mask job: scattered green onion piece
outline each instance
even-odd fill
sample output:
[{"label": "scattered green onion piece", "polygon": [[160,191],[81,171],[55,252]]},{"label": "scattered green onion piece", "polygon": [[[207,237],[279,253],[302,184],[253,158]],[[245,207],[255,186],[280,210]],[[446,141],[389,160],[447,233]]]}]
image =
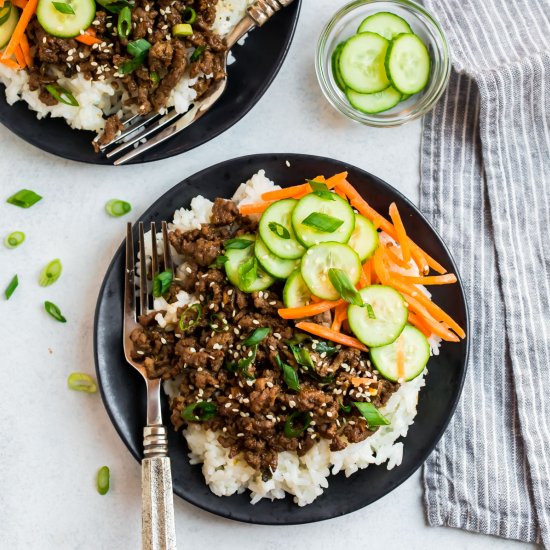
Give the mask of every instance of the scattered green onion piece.
[{"label": "scattered green onion piece", "polygon": [[118,15],[117,30],[119,37],[126,38],[129,36],[132,26],[131,17],[132,13],[130,7],[127,6],[123,7]]},{"label": "scattered green onion piece", "polygon": [[215,417],[217,413],[217,407],[215,403],[202,401],[202,402],[193,403],[184,409],[181,414],[181,418],[189,422],[200,422],[207,421]]},{"label": "scattered green onion piece", "polygon": [[172,270],[166,270],[157,274],[153,277],[152,288],[153,297],[157,298],[161,297],[168,291],[173,280],[173,274]]},{"label": "scattered green onion piece", "polygon": [[368,317],[371,319],[376,319],[376,316],[372,307],[371,304],[366,304],[366,308],[368,313]]},{"label": "scattered green onion piece", "polygon": [[22,189],[7,199],[7,203],[23,208],[29,208],[35,204],[43,198],[32,190]]},{"label": "scattered green onion piece", "polygon": [[179,321],[179,327],[182,332],[185,332],[191,329],[198,324],[202,316],[202,307],[199,303],[195,303],[187,307],[187,308],[182,314]]},{"label": "scattered green onion piece", "polygon": [[119,0],[115,1],[111,0],[96,0],[96,2],[108,11],[112,13],[117,14],[125,7],[133,7],[135,3],[133,1]]},{"label": "scattered green onion piece", "polygon": [[310,185],[312,189],[314,194],[324,199],[333,201],[335,200],[333,195],[328,188],[325,183],[319,182],[315,180],[306,180]]},{"label": "scattered green onion piece", "polygon": [[97,490],[100,495],[105,495],[109,491],[110,485],[110,469],[106,466],[102,466],[99,470],[97,474]]},{"label": "scattered green onion piece", "polygon": [[344,300],[351,304],[358,306],[363,306],[363,300],[348,276],[343,270],[336,268],[329,268],[328,273],[330,281],[336,290]]},{"label": "scattered green onion piece", "polygon": [[282,371],[283,375],[283,379],[289,388],[295,391],[300,391],[300,385],[297,373],[291,366],[282,361],[278,354],[275,358],[278,366]]},{"label": "scattered green onion piece", "polygon": [[248,357],[241,359],[238,363],[236,370],[246,378],[250,380],[254,380],[254,376],[249,372],[249,367],[255,362],[257,353],[257,346],[253,346],[251,352],[252,354]]},{"label": "scattered green onion piece", "polygon": [[55,84],[50,84],[45,86],[50,95],[59,102],[69,106],[79,107],[79,103],[71,92],[60,86]]},{"label": "scattered green onion piece", "polygon": [[97,393],[97,384],[95,380],[89,375],[84,373],[74,372],[69,375],[68,380],[68,385],[69,389],[82,392],[89,393]]},{"label": "scattered green onion piece", "polygon": [[320,354],[325,353],[327,357],[332,355],[338,352],[338,348],[332,345],[325,341],[317,341],[311,346],[315,351]]},{"label": "scattered green onion piece", "polygon": [[184,23],[179,23],[181,24],[177,24],[172,27],[172,36],[177,37],[183,37],[192,36],[194,31],[191,25],[192,24]]},{"label": "scattered green onion piece", "polygon": [[21,245],[25,240],[25,234],[20,231],[14,231],[5,238],[4,243],[6,247],[12,249],[17,247]]},{"label": "scattered green onion piece", "polygon": [[238,250],[242,250],[247,248],[254,244],[254,241],[246,239],[235,238],[228,240],[224,243],[224,249],[229,250],[235,249]]},{"label": "scattered green onion piece", "polygon": [[184,11],[182,16],[184,23],[192,24],[196,21],[197,15],[196,11],[191,7],[187,7]]},{"label": "scattered green onion piece", "polygon": [[144,54],[151,48],[152,44],[145,39],[141,38],[134,41],[129,42],[127,46],[127,51],[131,56],[135,57]]},{"label": "scattered green onion piece", "polygon": [[117,199],[111,199],[106,203],[105,208],[107,214],[113,217],[120,217],[128,213],[132,210],[131,204],[125,201]]},{"label": "scattered green onion piece", "polygon": [[320,212],[313,212],[307,216],[301,223],[305,225],[326,233],[331,233],[335,231],[344,223],[343,220],[334,217]]},{"label": "scattered green onion piece", "polygon": [[287,438],[293,438],[298,437],[304,433],[307,429],[311,423],[312,419],[312,415],[308,412],[299,411],[295,411],[289,415],[285,423],[284,428],[284,433]]},{"label": "scattered green onion piece", "polygon": [[261,342],[271,333],[272,329],[268,327],[261,327],[263,328],[258,328],[253,331],[242,343],[242,345],[247,346],[253,346],[257,345]]},{"label": "scattered green onion piece", "polygon": [[344,405],[343,402],[340,402],[340,408],[343,412],[347,414],[351,413],[352,408],[352,404]]},{"label": "scattered green onion piece", "polygon": [[45,301],[44,304],[45,309],[48,314],[52,317],[58,321],[62,323],[66,323],[66,318],[62,315],[60,310],[58,306],[49,301]]},{"label": "scattered green onion piece", "polygon": [[63,14],[68,15],[75,15],[75,12],[73,8],[70,4],[62,2],[52,2],[52,4],[57,11]]},{"label": "scattered green onion piece", "polygon": [[56,259],[47,264],[40,274],[39,279],[39,285],[44,287],[49,286],[57,281],[61,275],[62,271],[62,265],[59,259]]},{"label": "scattered green onion piece", "polygon": [[19,284],[17,275],[15,275],[10,282],[5,291],[5,294],[6,300],[9,300],[15,290]]},{"label": "scattered green onion piece", "polygon": [[223,267],[228,260],[228,257],[225,255],[219,255],[211,265],[209,265],[209,268],[216,268]]},{"label": "scattered green onion piece", "polygon": [[211,329],[215,332],[220,333],[229,331],[229,325],[226,319],[222,315],[218,314],[212,314],[209,319],[209,325]]},{"label": "scattered green onion piece", "polygon": [[126,52],[134,58],[125,62],[118,67],[117,72],[122,75],[131,73],[142,65],[146,59],[148,50],[151,48],[151,43],[144,39],[139,39],[128,43]]},{"label": "scattered green onion piece", "polygon": [[150,79],[154,86],[158,85],[160,81],[160,77],[158,73],[155,71],[151,71],[150,74]]},{"label": "scattered green onion piece", "polygon": [[279,237],[285,239],[289,239],[292,237],[291,236],[288,230],[282,225],[276,222],[269,222],[268,227],[269,229]]},{"label": "scattered green onion piece", "polygon": [[354,402],[353,405],[358,409],[361,414],[365,419],[369,428],[376,427],[384,425],[389,425],[390,421],[380,413],[378,409],[371,403],[365,402]]},{"label": "scattered green onion piece", "polygon": [[198,46],[194,51],[190,59],[191,63],[199,60],[203,54],[206,48],[205,46]]},{"label": "scattered green onion piece", "polygon": [[0,26],[2,25],[9,19],[11,12],[12,7],[11,2],[7,1],[1,9],[0,7]]},{"label": "scattered green onion piece", "polygon": [[241,284],[242,289],[246,291],[253,282],[257,279],[258,273],[258,262],[254,256],[241,264],[238,269],[239,280]]}]

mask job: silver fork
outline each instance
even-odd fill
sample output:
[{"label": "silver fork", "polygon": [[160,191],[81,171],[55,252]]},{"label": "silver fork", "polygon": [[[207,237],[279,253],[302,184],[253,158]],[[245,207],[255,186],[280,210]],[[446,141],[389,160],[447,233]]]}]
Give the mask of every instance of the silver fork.
[{"label": "silver fork", "polygon": [[[118,146],[106,154],[107,158],[120,157],[114,160],[114,165],[121,165],[126,163],[179,133],[201,118],[218,100],[223,94],[227,86],[227,60],[230,49],[248,32],[257,26],[263,26],[276,12],[292,3],[294,0],[256,0],[247,10],[246,14],[225,39],[226,49],[224,60],[225,77],[211,85],[207,92],[183,115],[172,109],[164,116],[154,113],[144,116],[133,115],[125,122],[123,131],[112,141],[100,147],[103,152],[114,145]],[[120,155],[130,147],[134,147],[131,151],[121,156]]]},{"label": "silver fork", "polygon": [[[124,305],[123,347],[126,359],[145,379],[147,394],[147,423],[144,429],[142,472],[142,550],[176,550],[176,544],[171,470],[167,442],[167,430],[162,421],[160,392],[161,386],[161,379],[148,379],[145,369],[142,364],[133,360],[131,353],[133,345],[130,339],[131,332],[139,326],[138,317],[149,312],[149,296],[147,288],[147,270],[145,250],[144,223],[140,221],[138,229],[139,235],[140,274],[139,297],[136,304],[134,242],[131,222],[127,226]],[[151,222],[152,254],[152,276],[159,272],[156,225]],[[166,222],[162,222],[164,269],[172,269],[172,262],[168,239]]]}]

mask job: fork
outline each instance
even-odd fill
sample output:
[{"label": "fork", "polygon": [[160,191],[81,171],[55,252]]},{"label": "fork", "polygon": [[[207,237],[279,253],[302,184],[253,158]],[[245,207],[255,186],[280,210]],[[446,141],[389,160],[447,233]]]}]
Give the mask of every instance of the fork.
[{"label": "fork", "polygon": [[[184,114],[179,113],[173,108],[163,116],[155,112],[145,116],[135,115],[126,120],[122,132],[111,141],[101,146],[99,150],[103,152],[117,144],[117,147],[106,153],[107,158],[120,157],[114,160],[114,165],[121,165],[126,163],[186,129],[208,112],[223,94],[227,86],[227,62],[230,49],[248,32],[257,26],[263,26],[276,12],[292,3],[294,0],[256,0],[247,10],[246,14],[225,39],[226,50],[224,60],[225,77],[211,85],[205,94]],[[119,156],[130,147],[134,147],[131,151]]]},{"label": "fork", "polygon": [[[131,354],[133,347],[130,337],[131,332],[139,326],[138,317],[148,313],[150,298],[147,287],[147,268],[145,246],[144,223],[140,222],[138,227],[139,239],[139,256],[140,266],[138,299],[136,302],[134,241],[131,222],[127,224],[125,275],[123,343],[125,358],[144,378],[147,392],[147,421],[144,431],[142,469],[142,550],[176,550],[171,468],[168,455],[167,430],[162,421],[160,392],[161,388],[161,379],[148,379],[144,366],[133,359]],[[151,266],[153,278],[159,271],[156,224],[151,222],[152,253]],[[172,269],[172,260],[169,246],[167,224],[162,221],[162,232],[164,269]]]}]

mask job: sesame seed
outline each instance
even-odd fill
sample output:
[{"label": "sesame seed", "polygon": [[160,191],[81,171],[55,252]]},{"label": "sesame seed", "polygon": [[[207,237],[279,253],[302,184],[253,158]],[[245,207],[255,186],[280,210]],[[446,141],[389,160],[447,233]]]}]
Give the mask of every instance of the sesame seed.
[{"label": "sesame seed", "polygon": [[292,400],[289,401],[289,406],[292,408],[296,406],[296,402]]},{"label": "sesame seed", "polygon": [[332,412],[328,411],[327,410],[326,416],[330,418],[333,416]]},{"label": "sesame seed", "polygon": [[144,355],[144,352],[140,350],[139,351],[138,349],[137,354],[142,355]]},{"label": "sesame seed", "polygon": [[166,344],[167,342],[165,338],[161,337],[161,339],[160,339],[162,344]]},{"label": "sesame seed", "polygon": [[227,295],[230,296],[233,294],[233,289],[230,289],[227,291]]},{"label": "sesame seed", "polygon": [[254,325],[258,325],[260,324],[258,320],[255,319],[252,321]]},{"label": "sesame seed", "polygon": [[270,300],[269,305],[274,306],[275,306],[277,302],[275,301],[271,301]]},{"label": "sesame seed", "polygon": [[238,432],[237,437],[244,437],[244,433],[239,433]]}]

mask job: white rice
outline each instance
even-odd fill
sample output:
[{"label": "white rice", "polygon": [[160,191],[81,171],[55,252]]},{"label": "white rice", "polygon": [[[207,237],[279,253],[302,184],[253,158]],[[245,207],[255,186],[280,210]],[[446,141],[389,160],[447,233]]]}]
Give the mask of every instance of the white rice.
[{"label": "white rice", "polygon": [[[263,498],[274,499],[284,498],[286,493],[293,495],[296,503],[301,506],[311,504],[329,485],[328,476],[342,472],[348,476],[373,464],[379,465],[385,463],[389,470],[401,464],[403,453],[403,443],[396,440],[406,435],[415,418],[419,391],[425,384],[426,370],[414,380],[402,384],[398,391],[393,394],[381,411],[390,421],[390,425],[381,427],[377,432],[363,442],[350,444],[343,451],[331,452],[327,441],[322,439],[303,457],[291,452],[279,452],[277,469],[270,480],[263,482],[261,474],[249,466],[242,456],[229,459],[229,451],[218,442],[219,433],[207,430],[198,424],[190,424],[183,432],[190,450],[189,458],[192,464],[202,464],[202,471],[206,482],[214,494],[222,497],[250,490],[252,503],[256,503]],[[203,197],[199,196],[194,198],[189,209],[182,208],[176,211],[171,227],[183,230],[198,228],[209,221],[213,203]],[[238,188],[232,199],[239,204],[259,201],[263,192],[278,188],[265,176],[265,171],[261,170]],[[167,311],[165,315],[157,314],[157,320],[161,326],[177,321],[176,312],[178,307],[195,301],[195,297],[180,291],[175,304],[168,304],[162,299],[156,301],[155,306]],[[176,378],[165,382],[164,391],[172,398],[177,395],[180,381]],[[433,335],[430,339],[432,355],[438,354],[441,339]],[[406,273],[418,275],[417,267],[412,262]],[[381,233],[382,243],[392,239]],[[185,276],[185,262],[179,268]]]},{"label": "white rice", "polygon": [[[6,86],[6,98],[9,105],[21,100],[26,102],[31,110],[36,111],[38,120],[48,116],[55,118],[64,118],[73,129],[90,130],[99,134],[104,130],[106,117],[117,113],[122,118],[137,111],[135,106],[128,108],[123,103],[129,96],[122,88],[116,89],[112,85],[115,78],[109,78],[102,81],[85,79],[83,75],[77,74],[70,78],[64,78],[60,72],[56,76],[59,84],[73,94],[80,106],[74,107],[60,103],[52,106],[45,105],[39,98],[39,90],[30,91],[28,73],[23,70],[17,71],[0,63],[0,82]],[[220,0],[217,6],[217,14],[212,29],[222,37],[232,30],[237,22],[245,15],[247,6],[254,0]],[[174,107],[178,113],[187,113],[197,94],[193,87],[198,78],[190,79],[187,71],[169,97],[167,107]],[[192,55],[194,48],[189,48],[188,57]],[[213,75],[200,75],[210,79]],[[235,61],[232,55],[230,62]]]}]

